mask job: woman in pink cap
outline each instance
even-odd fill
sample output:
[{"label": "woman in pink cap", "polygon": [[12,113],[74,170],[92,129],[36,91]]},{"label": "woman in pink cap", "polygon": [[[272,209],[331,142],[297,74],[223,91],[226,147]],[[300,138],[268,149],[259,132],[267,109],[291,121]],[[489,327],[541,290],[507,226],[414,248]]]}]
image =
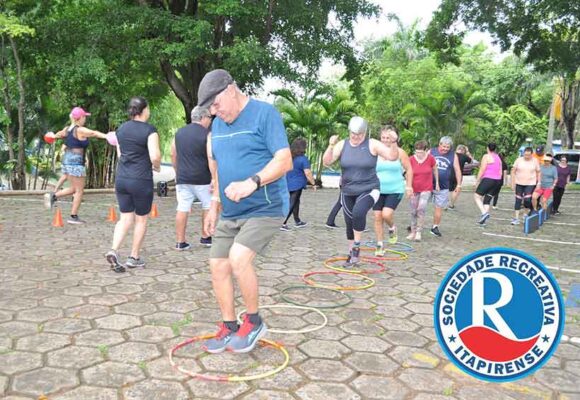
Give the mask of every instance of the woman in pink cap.
[{"label": "woman in pink cap", "polygon": [[66,221],[70,224],[82,224],[85,222],[78,217],[78,212],[82,199],[84,189],[86,172],[85,167],[85,155],[89,142],[88,138],[93,137],[104,139],[108,138],[104,133],[94,130],[89,129],[84,126],[86,121],[86,116],[92,115],[80,107],[74,107],[70,114],[71,124],[55,134],[51,135],[55,138],[64,138],[64,144],[67,146],[62,159],[62,172],[70,183],[70,187],[61,190],[55,193],[49,193],[45,194],[45,206],[50,209],[57,199],[64,196],[73,195],[73,200],[70,218]]}]

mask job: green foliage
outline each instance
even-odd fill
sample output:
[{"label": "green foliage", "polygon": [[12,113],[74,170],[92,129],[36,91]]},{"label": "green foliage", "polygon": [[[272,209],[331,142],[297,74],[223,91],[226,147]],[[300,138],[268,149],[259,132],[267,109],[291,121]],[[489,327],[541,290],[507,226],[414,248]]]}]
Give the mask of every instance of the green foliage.
[{"label": "green foliage", "polygon": [[289,137],[290,142],[296,138],[301,136],[306,138],[308,143],[307,155],[313,164],[317,181],[321,183],[322,156],[331,135],[345,133],[348,122],[354,114],[355,104],[351,97],[351,93],[346,90],[333,88],[327,86],[307,92],[304,96],[300,97],[295,95],[292,91],[284,89],[273,92],[277,97],[275,105],[282,114]]},{"label": "green foliage", "polygon": [[485,137],[487,141],[496,143],[501,151],[506,157],[506,162],[511,165],[517,156],[517,151],[527,138],[531,138],[533,143],[540,143],[545,141],[547,121],[546,117],[539,117],[533,114],[525,105],[519,104],[509,107],[505,112],[499,108],[488,112],[489,120],[492,121],[487,130]]},{"label": "green foliage", "polygon": [[[534,65],[540,70],[546,72],[557,72],[567,77],[574,77],[580,64],[580,14],[577,0],[444,0],[435,14],[425,34],[425,43],[430,49],[437,50],[444,61],[458,62],[457,52],[466,29],[484,30],[490,32],[497,40],[503,52],[511,48],[516,55],[524,57],[526,62]],[[462,29],[458,21],[465,24]]]}]

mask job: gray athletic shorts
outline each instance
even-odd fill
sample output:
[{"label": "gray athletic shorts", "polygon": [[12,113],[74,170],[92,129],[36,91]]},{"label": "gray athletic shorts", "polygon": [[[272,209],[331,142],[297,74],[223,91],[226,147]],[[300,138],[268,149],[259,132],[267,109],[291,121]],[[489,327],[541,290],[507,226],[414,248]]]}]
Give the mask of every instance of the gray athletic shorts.
[{"label": "gray athletic shorts", "polygon": [[230,249],[235,242],[251,249],[259,255],[265,249],[275,234],[279,229],[283,221],[283,217],[256,217],[254,218],[246,219],[226,220],[222,219],[218,222],[210,251],[210,258],[228,258]]},{"label": "gray athletic shorts", "polygon": [[443,208],[447,207],[449,200],[449,190],[447,189],[443,189],[438,191],[433,190],[432,195],[433,202],[437,208]]}]

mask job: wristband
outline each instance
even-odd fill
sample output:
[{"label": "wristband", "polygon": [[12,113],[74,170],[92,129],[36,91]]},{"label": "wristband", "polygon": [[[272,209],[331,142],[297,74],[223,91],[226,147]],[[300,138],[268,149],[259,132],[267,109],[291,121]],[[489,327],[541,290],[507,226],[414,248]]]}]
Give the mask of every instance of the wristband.
[{"label": "wristband", "polygon": [[221,203],[221,200],[219,196],[212,196],[211,199],[211,201],[215,201],[219,203]]},{"label": "wristband", "polygon": [[260,189],[261,185],[261,180],[260,176],[256,174],[250,178],[257,186],[256,190]]}]

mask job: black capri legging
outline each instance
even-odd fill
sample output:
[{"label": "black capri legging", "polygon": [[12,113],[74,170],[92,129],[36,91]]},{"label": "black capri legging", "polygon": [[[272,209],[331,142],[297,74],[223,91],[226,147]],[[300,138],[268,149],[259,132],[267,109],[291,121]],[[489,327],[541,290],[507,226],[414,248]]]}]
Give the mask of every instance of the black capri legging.
[{"label": "black capri legging", "polygon": [[520,210],[523,201],[524,207],[531,209],[532,207],[532,195],[535,189],[535,185],[520,185],[516,184],[515,197],[515,201],[514,210]]},{"label": "black capri legging", "polygon": [[381,194],[378,189],[374,190],[357,195],[349,195],[341,194],[341,200],[346,226],[346,234],[348,240],[354,240],[354,230],[361,232],[365,230],[367,213],[373,206]]},{"label": "black capri legging", "polygon": [[121,213],[135,212],[136,215],[141,216],[148,215],[151,211],[153,199],[153,181],[147,180],[130,179],[122,178],[116,178],[115,183],[115,190],[117,199]]},{"label": "black capri legging", "polygon": [[480,183],[476,189],[476,194],[477,194],[483,197],[483,204],[489,205],[496,194],[498,194],[501,189],[502,184],[502,180],[498,180],[489,178],[483,178]]}]

